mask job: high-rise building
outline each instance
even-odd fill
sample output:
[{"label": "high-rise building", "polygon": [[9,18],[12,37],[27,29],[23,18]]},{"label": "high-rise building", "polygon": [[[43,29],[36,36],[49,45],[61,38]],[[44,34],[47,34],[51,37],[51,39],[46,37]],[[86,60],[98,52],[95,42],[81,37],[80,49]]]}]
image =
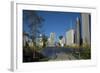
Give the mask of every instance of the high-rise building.
[{"label": "high-rise building", "polygon": [[91,42],[91,35],[90,37],[91,33],[91,30],[90,32],[91,27],[90,24],[91,26],[90,19],[90,14],[88,13],[83,13],[81,14],[82,20],[82,34],[83,44],[86,44],[86,42],[89,46]]},{"label": "high-rise building", "polygon": [[50,36],[48,39],[48,46],[53,47],[55,46],[55,34],[56,33],[52,32],[51,31]]},{"label": "high-rise building", "polygon": [[70,30],[66,32],[66,41],[65,41],[67,46],[72,46],[74,43],[74,38],[75,40],[74,35],[74,31],[75,30],[71,29]]},{"label": "high-rise building", "polygon": [[77,16],[76,21],[76,25],[75,38],[75,42],[79,47],[80,45],[81,33],[81,29],[80,20]]}]

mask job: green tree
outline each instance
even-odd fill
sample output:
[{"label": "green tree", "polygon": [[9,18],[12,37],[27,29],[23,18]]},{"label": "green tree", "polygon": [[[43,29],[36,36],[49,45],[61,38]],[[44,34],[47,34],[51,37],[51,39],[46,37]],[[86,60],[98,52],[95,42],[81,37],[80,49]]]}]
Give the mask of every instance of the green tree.
[{"label": "green tree", "polygon": [[62,34],[61,36],[59,36],[60,41],[63,37]]}]

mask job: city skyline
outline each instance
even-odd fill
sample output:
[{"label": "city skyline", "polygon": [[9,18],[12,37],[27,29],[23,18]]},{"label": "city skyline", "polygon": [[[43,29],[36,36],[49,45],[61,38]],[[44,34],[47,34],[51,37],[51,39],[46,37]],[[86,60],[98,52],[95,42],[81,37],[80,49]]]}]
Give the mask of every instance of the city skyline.
[{"label": "city skyline", "polygon": [[[60,36],[62,36],[60,35],[65,36],[66,32],[70,30],[71,29],[75,29],[76,27],[76,22],[77,16],[81,21],[81,13],[71,12],[62,12],[48,11],[36,11],[38,15],[44,18],[44,22],[42,24],[43,26],[41,32],[42,30],[42,34],[43,33],[47,36],[49,37],[51,32],[55,32],[56,37],[55,38],[57,42],[59,37]],[[26,21],[24,21],[24,27],[23,28],[25,32],[29,32],[29,30],[27,24],[30,24]],[[30,11],[29,9],[28,11]]]},{"label": "city skyline", "polygon": [[76,60],[87,59],[91,59],[91,14],[89,13],[84,13],[68,12],[64,12],[46,11],[41,11],[27,10],[23,10],[23,62],[35,62],[46,61],[57,60],[55,61],[62,60]]}]

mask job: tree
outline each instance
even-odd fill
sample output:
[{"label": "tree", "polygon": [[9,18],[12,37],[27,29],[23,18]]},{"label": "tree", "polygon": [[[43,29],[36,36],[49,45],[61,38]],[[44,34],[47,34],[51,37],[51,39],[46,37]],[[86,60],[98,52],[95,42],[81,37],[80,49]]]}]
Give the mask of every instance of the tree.
[{"label": "tree", "polygon": [[[33,44],[32,52],[34,59],[35,57],[36,54],[35,53],[36,44],[35,41],[36,37],[38,37],[40,32],[41,32],[42,23],[44,20],[42,17],[37,14],[37,11],[29,10],[23,10],[23,27],[24,25],[23,31],[24,31],[29,29],[28,33],[29,31],[29,36],[31,37]],[[27,28],[25,28],[26,25]]]},{"label": "tree", "polygon": [[42,36],[43,43],[43,47],[46,47],[46,45],[48,38],[44,33]]},{"label": "tree", "polygon": [[41,16],[38,15],[36,11],[28,10],[23,10],[23,25],[27,25],[28,28],[29,26],[29,33],[32,39],[33,45],[36,46],[35,44],[35,40],[37,36],[38,37],[41,31],[42,23],[44,20]]},{"label": "tree", "polygon": [[59,36],[60,41],[63,37],[62,34],[61,36]]}]

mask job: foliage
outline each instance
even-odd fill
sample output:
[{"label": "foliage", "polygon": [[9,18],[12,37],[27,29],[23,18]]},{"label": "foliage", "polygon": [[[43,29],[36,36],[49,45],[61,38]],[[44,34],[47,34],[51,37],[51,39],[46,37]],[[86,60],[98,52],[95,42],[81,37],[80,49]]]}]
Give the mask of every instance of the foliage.
[{"label": "foliage", "polygon": [[43,43],[43,47],[46,47],[46,45],[48,38],[44,33],[42,37]]},{"label": "foliage", "polygon": [[80,55],[82,59],[91,59],[91,49],[89,48],[84,48],[84,50],[80,52]]},{"label": "foliage", "polygon": [[62,34],[61,36],[59,36],[60,41],[63,37]]}]

